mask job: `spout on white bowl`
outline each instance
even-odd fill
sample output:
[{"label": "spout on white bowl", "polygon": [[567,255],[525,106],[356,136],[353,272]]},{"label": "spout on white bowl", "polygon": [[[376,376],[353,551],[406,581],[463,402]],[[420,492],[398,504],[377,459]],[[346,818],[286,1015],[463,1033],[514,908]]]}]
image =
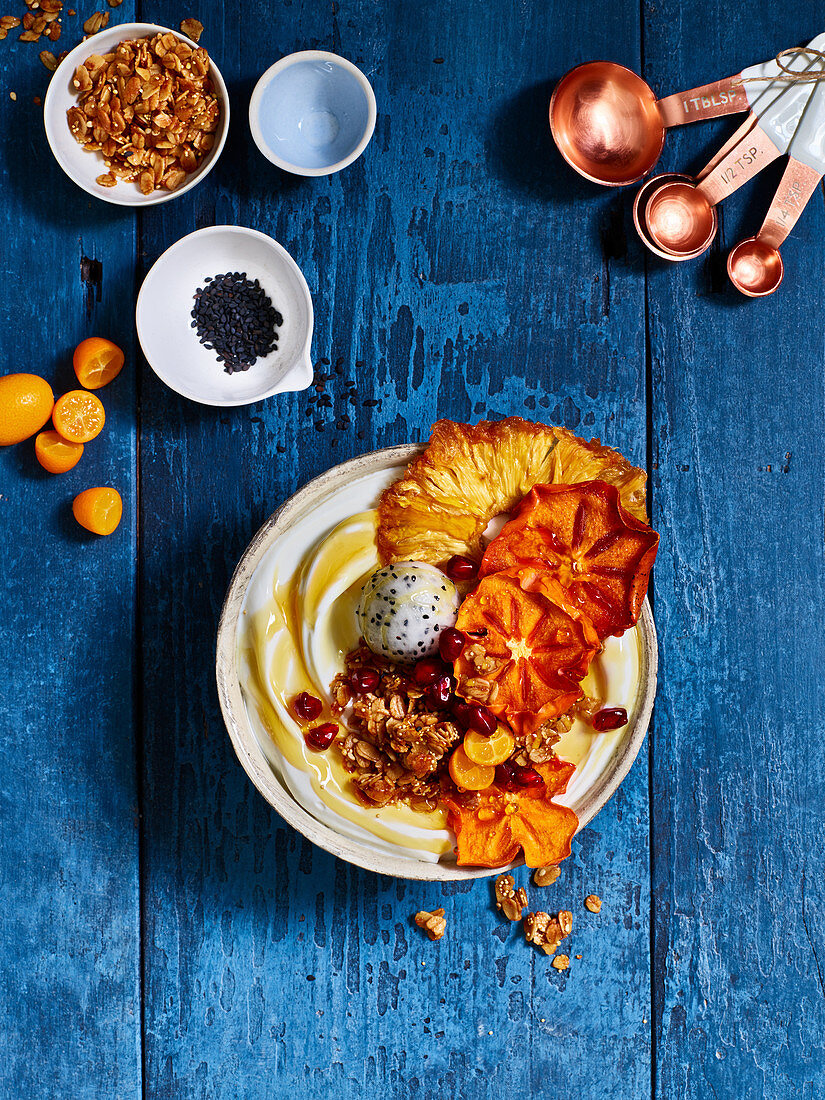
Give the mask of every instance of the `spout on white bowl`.
[{"label": "spout on white bowl", "polygon": [[302,355],[287,371],[278,385],[276,392],[296,392],[304,390],[309,387],[314,375],[314,371],[310,355],[309,348],[306,348]]}]

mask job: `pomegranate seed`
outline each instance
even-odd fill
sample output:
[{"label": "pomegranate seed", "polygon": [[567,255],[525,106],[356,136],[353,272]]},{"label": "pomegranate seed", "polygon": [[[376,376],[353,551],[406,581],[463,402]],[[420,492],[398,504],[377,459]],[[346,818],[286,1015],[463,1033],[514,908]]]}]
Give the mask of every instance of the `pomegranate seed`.
[{"label": "pomegranate seed", "polygon": [[426,700],[429,705],[434,708],[445,708],[449,702],[452,693],[453,685],[452,678],[446,674],[441,674],[427,689],[425,695]]},{"label": "pomegranate seed", "polygon": [[592,724],[595,729],[600,732],[611,731],[619,728],[627,724],[628,718],[627,711],[623,708],[603,708],[592,717]]},{"label": "pomegranate seed", "polygon": [[507,761],[496,767],[495,774],[495,780],[498,785],[504,789],[512,789],[515,785],[515,765]]},{"label": "pomegranate seed", "polygon": [[311,729],[304,734],[305,741],[309,748],[315,751],[322,751],[328,748],[332,743],[339,729],[339,725],[329,722],[320,725]]},{"label": "pomegranate seed", "polygon": [[449,663],[454,663],[461,654],[468,640],[466,636],[460,631],[453,627],[448,627],[441,634],[439,638],[439,651],[443,660]]},{"label": "pomegranate seed", "polygon": [[297,695],[293,701],[293,710],[297,718],[302,721],[312,721],[318,718],[323,708],[322,701],[307,692],[302,692]]},{"label": "pomegranate seed", "polygon": [[545,782],[541,775],[535,769],[528,767],[516,766],[512,767],[514,772],[513,779],[517,786],[528,788],[536,788],[544,786]]},{"label": "pomegranate seed", "polygon": [[436,658],[426,658],[417,662],[413,670],[413,679],[416,684],[420,686],[428,686],[434,683],[437,678],[447,672],[442,662]]},{"label": "pomegranate seed", "polygon": [[458,696],[453,696],[450,701],[450,708],[452,713],[459,725],[466,729],[470,727],[470,718],[471,706]]},{"label": "pomegranate seed", "polygon": [[473,704],[469,706],[468,723],[471,728],[476,731],[487,737],[492,736],[496,731],[498,727],[498,723],[496,718],[491,711],[482,706]]},{"label": "pomegranate seed", "polygon": [[456,581],[462,581],[476,578],[478,571],[478,565],[470,559],[460,555],[455,555],[448,561],[444,571],[452,579]]},{"label": "pomegranate seed", "polygon": [[363,668],[353,672],[349,679],[350,688],[358,694],[371,692],[378,686],[380,679],[380,675],[375,669],[369,668]]}]

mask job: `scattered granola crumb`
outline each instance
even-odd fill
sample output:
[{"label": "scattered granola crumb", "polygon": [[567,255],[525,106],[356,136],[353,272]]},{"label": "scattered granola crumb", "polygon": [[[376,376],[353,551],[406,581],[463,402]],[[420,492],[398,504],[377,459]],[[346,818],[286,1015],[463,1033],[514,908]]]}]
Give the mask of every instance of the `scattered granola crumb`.
[{"label": "scattered granola crumb", "polygon": [[196,42],[198,42],[204,30],[203,24],[199,20],[192,18],[188,18],[181,21],[180,26],[181,33]]},{"label": "scattered granola crumb", "polygon": [[42,101],[41,97],[37,96],[33,96],[33,104],[37,106],[41,106],[42,105]]},{"label": "scattered granola crumb", "polygon": [[57,67],[57,58],[51,51],[44,50],[39,53],[39,58],[41,62],[50,72],[54,72]]},{"label": "scattered granola crumb", "polygon": [[585,906],[591,913],[599,913],[602,906],[601,898],[598,895],[592,894],[586,897],[584,901]]},{"label": "scattered granola crumb", "polygon": [[115,8],[119,6],[124,0],[106,0],[110,8]]},{"label": "scattered granola crumb", "polygon": [[425,931],[431,941],[435,941],[439,939],[443,936],[446,929],[446,921],[444,917],[444,908],[439,908],[431,912],[421,911],[415,914],[415,922],[421,929]]},{"label": "scattered granola crumb", "polygon": [[17,100],[17,96],[16,92],[12,91],[9,94],[10,98],[13,102]]},{"label": "scattered granola crumb", "polygon": [[106,27],[109,21],[110,13],[108,12],[96,12],[83,22],[83,29],[86,35],[90,36],[95,34]]},{"label": "scattered granola crumb", "polygon": [[494,884],[496,903],[496,907],[510,922],[521,920],[524,909],[527,907],[528,901],[525,889],[521,887],[514,891],[514,879],[512,875],[504,874],[497,877]]},{"label": "scattered granola crumb", "polygon": [[551,917],[547,912],[540,911],[533,913],[528,913],[524,918],[524,932],[526,941],[533,944],[550,956],[554,954],[562,941],[572,931],[572,914],[568,911],[560,911],[557,917]]},{"label": "scattered granola crumb", "polygon": [[544,867],[536,868],[533,873],[533,882],[536,886],[541,887],[550,885],[556,881],[559,877],[561,872],[559,866],[549,865]]},{"label": "scattered granola crumb", "polygon": [[575,955],[576,960],[581,959],[584,957],[580,954]]},{"label": "scattered granola crumb", "polygon": [[553,958],[551,965],[556,969],[560,971],[566,970],[570,964],[569,956],[563,954],[559,954]]}]

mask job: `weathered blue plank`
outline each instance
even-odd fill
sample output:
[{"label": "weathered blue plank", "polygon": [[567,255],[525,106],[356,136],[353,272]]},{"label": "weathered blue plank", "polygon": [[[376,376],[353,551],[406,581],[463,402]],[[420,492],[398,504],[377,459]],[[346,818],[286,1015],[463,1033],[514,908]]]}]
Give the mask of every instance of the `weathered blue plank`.
[{"label": "weathered blue plank", "polygon": [[[663,533],[655,580],[661,681],[654,746],[653,793],[656,1095],[664,1100],[710,1096],[759,1098],[816,1097],[825,1091],[825,1024],[822,793],[825,782],[823,643],[823,342],[825,209],[819,194],[785,246],[786,280],[775,297],[755,303],[737,297],[727,285],[723,267],[728,248],[759,226],[779,173],[726,202],[720,247],[708,260],[685,265],[648,265],[654,425],[654,518]],[[807,3],[795,6],[782,31],[767,5],[698,10],[685,5],[646,5],[646,75],[663,94],[734,70],[821,31],[821,6]],[[688,129],[668,136],[667,166],[689,164],[708,136],[697,140]],[[730,122],[714,129],[717,137],[733,128]]]},{"label": "weathered blue plank", "polygon": [[[89,334],[109,335],[127,350],[127,368],[101,395],[108,416],[105,429],[69,474],[50,476],[36,463],[32,440],[0,452],[0,627],[0,965],[0,1094],[5,1097],[137,1098],[141,1091],[137,805],[133,697],[135,597],[135,362],[130,315],[134,281],[134,218],[88,198],[64,176],[49,153],[35,96],[44,97],[48,76],[37,55],[44,46],[17,42],[17,30],[0,45],[3,94],[0,99],[0,235],[4,284],[0,308],[0,371],[41,373],[59,394],[78,385],[70,363],[73,346]],[[71,516],[71,500],[82,488],[109,483],[120,489],[125,507],[121,528],[107,540],[85,535]],[[74,45],[82,35],[79,20],[67,17],[60,47]],[[87,265],[88,286],[81,281],[81,257],[102,262],[102,273]],[[127,1],[117,16],[126,19],[134,7]]]},{"label": "weathered blue plank", "polygon": [[[148,375],[142,390],[142,570],[146,743],[144,843],[146,1093],[159,1097],[357,1096],[366,1091],[395,1096],[608,1095],[636,1099],[650,1091],[647,764],[640,759],[619,795],[582,837],[545,904],[574,910],[573,965],[563,976],[495,917],[487,884],[443,891],[378,878],[332,860],[285,827],[246,781],[224,733],[213,685],[212,640],[230,571],[255,528],[297,486],[335,461],[387,444],[425,437],[436,414],[467,418],[522,413],[606,437],[640,462],[645,458],[644,309],[642,264],[627,259],[628,210],[621,198],[598,192],[565,169],[550,143],[545,116],[551,85],[566,67],[595,53],[639,64],[638,9],[622,0],[605,10],[602,5],[400,4],[225,4],[222,18],[204,16],[204,39],[230,83],[236,118],[224,158],[201,189],[143,218],[146,263],[177,237],[211,221],[238,222],[270,232],[297,257],[313,290],[317,323],[315,357],[334,404],[320,411],[305,395],[281,397],[249,410],[215,411],[179,401]],[[375,138],[361,161],[337,177],[313,181],[290,180],[263,160],[248,140],[243,110],[255,76],[282,53],[313,46],[335,49],[362,65],[375,86],[380,111]],[[450,924],[446,938],[434,947],[409,922],[416,909],[444,902]],[[586,915],[581,899],[593,889],[605,898],[601,917]],[[358,381],[359,405],[347,404],[345,378]],[[149,3],[143,15],[168,20],[167,4]],[[335,418],[346,409],[354,423],[339,431]]]}]

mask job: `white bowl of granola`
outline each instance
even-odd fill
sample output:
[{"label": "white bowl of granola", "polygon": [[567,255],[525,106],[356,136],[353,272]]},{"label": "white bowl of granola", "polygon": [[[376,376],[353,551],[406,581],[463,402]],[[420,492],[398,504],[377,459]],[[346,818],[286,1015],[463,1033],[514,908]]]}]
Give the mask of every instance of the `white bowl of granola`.
[{"label": "white bowl of granola", "polygon": [[[366,807],[353,794],[351,779],[337,752],[308,752],[291,707],[297,692],[310,688],[334,714],[333,683],[359,636],[353,612],[363,580],[378,563],[373,511],[380,495],[424,448],[405,444],[359,457],[327,471],[295,494],[266,523],[251,542],[232,578],[222,613],[217,640],[217,679],[221,709],[235,752],[254,785],[284,819],[314,843],[338,857],[372,871],[404,878],[436,881],[463,880],[499,874],[508,868],[461,866],[456,861],[453,836],[441,811],[425,813],[398,806]],[[627,707],[628,723],[621,729],[597,735],[581,722],[573,726],[557,747],[577,767],[565,794],[557,801],[575,811],[581,829],[599,812],[620,785],[644,741],[655,694],[657,658],[655,628],[646,602],[637,625],[619,638],[609,638],[594,674],[602,696]]]},{"label": "white bowl of granola", "polygon": [[110,27],[86,39],[66,56],[52,77],[44,104],[44,123],[50,148],[64,172],[84,191],[108,203],[125,206],[146,206],[166,202],[185,193],[202,181],[220,157],[229,125],[229,96],[221,73],[203,48],[179,32],[155,24],[133,23]]}]

